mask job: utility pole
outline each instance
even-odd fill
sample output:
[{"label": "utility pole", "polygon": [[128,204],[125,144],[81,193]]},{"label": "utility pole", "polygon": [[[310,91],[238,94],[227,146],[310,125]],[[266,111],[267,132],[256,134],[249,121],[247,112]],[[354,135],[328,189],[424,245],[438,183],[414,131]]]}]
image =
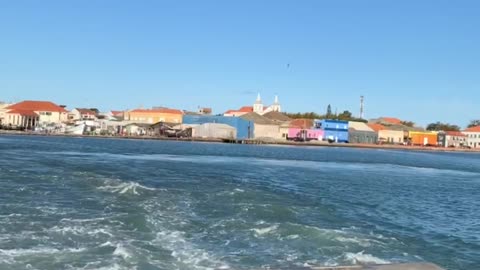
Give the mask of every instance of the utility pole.
[{"label": "utility pole", "polygon": [[364,96],[362,96],[364,95],[360,96],[360,119],[363,119],[364,117]]}]

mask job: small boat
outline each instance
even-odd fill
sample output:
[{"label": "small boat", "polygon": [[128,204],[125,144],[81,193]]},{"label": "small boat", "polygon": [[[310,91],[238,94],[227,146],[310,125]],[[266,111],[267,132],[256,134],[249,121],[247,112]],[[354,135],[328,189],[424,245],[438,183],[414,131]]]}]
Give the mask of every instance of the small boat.
[{"label": "small boat", "polygon": [[65,132],[66,134],[83,135],[85,130],[86,125],[85,123],[81,123],[81,124],[76,125],[72,127],[66,129]]}]

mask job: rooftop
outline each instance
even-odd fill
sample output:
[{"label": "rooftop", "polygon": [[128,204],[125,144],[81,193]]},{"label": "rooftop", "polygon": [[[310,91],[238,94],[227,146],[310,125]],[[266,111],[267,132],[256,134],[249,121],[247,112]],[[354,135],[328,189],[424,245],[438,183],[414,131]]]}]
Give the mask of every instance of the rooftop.
[{"label": "rooftop", "polygon": [[383,122],[391,124],[401,124],[402,122],[403,121],[397,118],[391,117],[382,117],[379,119],[382,123]]},{"label": "rooftop", "polygon": [[135,109],[129,112],[140,113],[161,113],[178,114],[183,114],[183,112],[181,110],[165,108],[160,108],[162,109]]},{"label": "rooftop", "polygon": [[34,111],[30,110],[26,110],[12,109],[14,110],[9,110],[8,113],[17,114],[21,115],[22,116],[30,116],[34,117],[38,116]]},{"label": "rooftop", "polygon": [[229,110],[225,112],[225,114],[229,114],[238,112],[247,113],[253,112],[253,106],[245,106],[243,107],[242,107],[238,110]]},{"label": "rooftop", "polygon": [[252,121],[257,124],[269,125],[273,125],[277,124],[273,121],[269,119],[254,112],[252,112],[243,115],[239,117],[249,121]]},{"label": "rooftop", "polygon": [[480,132],[480,126],[473,126],[475,127],[466,128],[468,129],[464,130],[464,132]]},{"label": "rooftop", "polygon": [[292,121],[291,121],[289,125],[289,127],[295,128],[308,129],[313,127],[313,122],[315,122],[311,119],[296,119]]},{"label": "rooftop", "polygon": [[361,122],[353,121],[349,121],[349,128],[353,128],[354,130],[361,131],[375,131],[365,123]]},{"label": "rooftop", "polygon": [[46,101],[36,101],[26,100],[28,101],[23,101],[19,103],[17,103],[7,107],[6,109],[12,110],[17,109],[15,110],[30,111],[36,111],[57,112],[67,112],[65,109],[59,106],[52,102]]},{"label": "rooftop", "polygon": [[445,134],[449,136],[455,136],[462,137],[466,137],[466,135],[459,131],[446,131]]},{"label": "rooftop", "polygon": [[274,111],[267,113],[263,115],[265,117],[271,120],[280,122],[284,122],[291,121],[292,119],[283,113]]},{"label": "rooftop", "polygon": [[93,111],[89,109],[83,108],[76,108],[77,112],[78,111],[82,114],[92,115],[96,115],[97,114]]},{"label": "rooftop", "polygon": [[386,130],[386,127],[380,124],[376,123],[368,123],[367,125],[373,130],[377,132],[381,130]]}]

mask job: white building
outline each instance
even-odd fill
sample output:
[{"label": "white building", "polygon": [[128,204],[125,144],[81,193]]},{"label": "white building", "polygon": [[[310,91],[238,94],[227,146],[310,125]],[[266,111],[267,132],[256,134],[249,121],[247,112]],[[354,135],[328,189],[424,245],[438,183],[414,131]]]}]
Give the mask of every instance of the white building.
[{"label": "white building", "polygon": [[3,125],[7,125],[19,127],[34,127],[46,124],[60,124],[66,122],[68,118],[68,112],[62,107],[47,101],[22,101],[22,102],[11,105],[5,108],[6,112],[4,114]]},{"label": "white building", "polygon": [[480,126],[476,126],[467,129],[462,132],[464,134],[467,136],[466,141],[466,145],[472,148],[480,148]]},{"label": "white building", "polygon": [[7,111],[7,109],[6,108],[11,105],[12,105],[12,104],[1,102],[0,103],[0,124],[1,126],[4,122],[5,115]]},{"label": "white building", "polygon": [[89,109],[81,108],[74,108],[70,113],[71,120],[97,120],[97,116],[96,112]]}]

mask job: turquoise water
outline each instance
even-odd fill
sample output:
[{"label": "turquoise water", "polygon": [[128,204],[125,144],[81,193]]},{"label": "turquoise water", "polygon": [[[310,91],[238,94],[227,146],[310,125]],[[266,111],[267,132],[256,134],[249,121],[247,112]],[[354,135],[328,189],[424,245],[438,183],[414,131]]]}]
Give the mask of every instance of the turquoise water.
[{"label": "turquoise water", "polygon": [[4,136],[0,138],[0,269],[277,269],[299,269],[309,266],[425,261],[434,262],[448,269],[480,269],[480,154],[412,152],[331,148],[303,148],[176,142],[73,138],[12,137]]}]

